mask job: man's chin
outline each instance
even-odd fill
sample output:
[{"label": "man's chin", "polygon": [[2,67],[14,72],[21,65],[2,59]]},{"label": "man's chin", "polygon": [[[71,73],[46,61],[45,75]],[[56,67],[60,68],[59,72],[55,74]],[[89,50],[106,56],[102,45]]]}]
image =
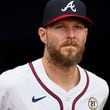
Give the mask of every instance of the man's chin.
[{"label": "man's chin", "polygon": [[66,50],[61,53],[63,57],[64,56],[66,58],[68,58],[71,57],[69,58],[73,57],[71,58],[75,57],[76,53],[76,51],[70,50]]}]

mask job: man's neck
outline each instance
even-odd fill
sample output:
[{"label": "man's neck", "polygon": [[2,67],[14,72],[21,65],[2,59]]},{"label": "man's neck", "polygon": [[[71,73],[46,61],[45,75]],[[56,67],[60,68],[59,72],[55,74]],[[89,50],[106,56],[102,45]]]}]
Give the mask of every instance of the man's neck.
[{"label": "man's neck", "polygon": [[49,61],[44,58],[42,58],[42,62],[44,66],[46,73],[51,80],[58,85],[67,91],[68,91],[77,85],[80,79],[80,77],[78,69],[76,65],[69,67],[65,68],[67,67],[60,67],[56,65],[50,61]]}]

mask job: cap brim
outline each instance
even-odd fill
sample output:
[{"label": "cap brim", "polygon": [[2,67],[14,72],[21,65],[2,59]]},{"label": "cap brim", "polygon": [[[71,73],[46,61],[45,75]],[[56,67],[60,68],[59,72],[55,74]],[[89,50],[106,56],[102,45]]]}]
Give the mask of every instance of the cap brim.
[{"label": "cap brim", "polygon": [[62,15],[55,18],[51,20],[46,24],[43,26],[45,27],[58,21],[65,18],[71,17],[76,18],[82,21],[86,27],[91,27],[93,24],[92,20],[89,19],[89,18],[82,16],[71,14],[64,14],[66,15]]}]

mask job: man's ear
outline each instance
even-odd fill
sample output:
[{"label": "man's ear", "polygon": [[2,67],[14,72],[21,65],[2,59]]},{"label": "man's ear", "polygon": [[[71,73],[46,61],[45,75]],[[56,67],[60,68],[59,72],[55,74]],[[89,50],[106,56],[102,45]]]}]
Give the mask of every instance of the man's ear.
[{"label": "man's ear", "polygon": [[86,28],[85,31],[85,37],[86,35],[85,40],[85,44],[87,39],[88,33],[88,28]]},{"label": "man's ear", "polygon": [[45,45],[47,42],[46,29],[41,27],[38,29],[38,33],[41,40]]}]

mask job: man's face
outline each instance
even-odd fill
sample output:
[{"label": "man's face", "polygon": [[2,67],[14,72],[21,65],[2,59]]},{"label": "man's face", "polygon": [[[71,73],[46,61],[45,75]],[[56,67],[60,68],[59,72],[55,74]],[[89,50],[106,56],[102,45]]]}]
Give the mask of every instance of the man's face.
[{"label": "man's face", "polygon": [[83,53],[85,48],[85,44],[87,33],[87,28],[84,27],[84,26],[80,21],[69,18],[68,19],[64,19],[46,28],[46,32],[47,42],[45,43],[45,47],[50,58],[50,59],[59,64],[63,66],[68,66],[68,67],[78,63],[81,61]]}]

